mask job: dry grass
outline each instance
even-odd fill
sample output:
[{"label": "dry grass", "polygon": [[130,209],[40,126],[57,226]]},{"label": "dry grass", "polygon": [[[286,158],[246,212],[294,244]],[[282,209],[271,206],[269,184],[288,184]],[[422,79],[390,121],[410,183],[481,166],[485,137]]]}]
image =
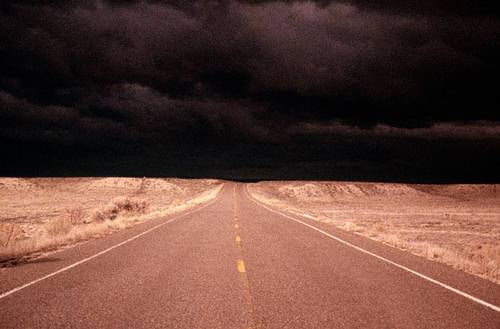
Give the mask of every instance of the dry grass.
[{"label": "dry grass", "polygon": [[253,196],[261,201],[289,212],[331,224],[343,229],[384,243],[436,261],[444,263],[500,284],[500,185],[419,185],[343,182],[263,182],[249,186],[249,190]]},{"label": "dry grass", "polygon": [[215,198],[222,187],[221,181],[211,180],[149,179],[115,178],[24,179],[14,178],[2,178],[0,184],[0,266],[22,262],[48,252],[92,238],[102,236],[137,224],[141,222],[185,210]]}]

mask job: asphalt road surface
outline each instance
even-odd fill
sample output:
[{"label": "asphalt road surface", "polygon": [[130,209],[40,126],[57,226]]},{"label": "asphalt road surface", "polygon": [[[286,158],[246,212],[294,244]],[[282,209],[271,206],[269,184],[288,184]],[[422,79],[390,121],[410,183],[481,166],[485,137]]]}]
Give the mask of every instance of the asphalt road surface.
[{"label": "asphalt road surface", "polygon": [[0,328],[295,328],[481,328],[500,329],[500,286],[461,272],[317,222],[282,215],[261,205],[249,197],[244,184],[228,183],[215,201],[185,214],[151,221],[121,232],[58,252],[36,262],[0,270]]}]

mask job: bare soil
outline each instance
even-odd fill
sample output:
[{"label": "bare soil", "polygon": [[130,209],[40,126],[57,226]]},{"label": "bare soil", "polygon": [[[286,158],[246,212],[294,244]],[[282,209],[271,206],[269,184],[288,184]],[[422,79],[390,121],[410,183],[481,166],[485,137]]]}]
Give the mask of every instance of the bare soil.
[{"label": "bare soil", "polygon": [[500,284],[500,185],[423,185],[347,182],[262,182],[249,185],[249,192],[261,201],[285,211],[334,225],[342,229],[347,230],[436,261],[442,262]]}]

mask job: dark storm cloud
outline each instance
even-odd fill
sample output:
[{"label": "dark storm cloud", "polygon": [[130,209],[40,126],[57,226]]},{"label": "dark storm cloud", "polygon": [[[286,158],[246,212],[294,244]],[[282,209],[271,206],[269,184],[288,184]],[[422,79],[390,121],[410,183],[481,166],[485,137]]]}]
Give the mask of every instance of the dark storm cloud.
[{"label": "dark storm cloud", "polygon": [[198,143],[212,140],[221,146],[247,142],[281,144],[309,136],[356,136],[360,138],[446,138],[469,140],[473,137],[494,140],[500,118],[497,90],[499,46],[500,23],[495,8],[486,1],[361,1],[117,1],[72,0],[68,1],[13,1],[0,6],[0,137],[8,141],[32,141],[78,145],[144,143]]},{"label": "dark storm cloud", "polygon": [[182,139],[186,141],[196,142],[208,137],[213,138],[230,138],[237,142],[247,140],[272,142],[274,137],[263,123],[259,125],[252,116],[261,109],[255,106],[249,106],[241,102],[214,100],[206,101],[173,99],[154,91],[148,87],[134,84],[112,85],[104,90],[88,94],[80,99],[76,106],[70,107],[47,105],[37,105],[0,90],[0,116],[2,120],[0,137],[26,140],[65,143],[78,143],[78,139],[108,142],[118,141],[125,142],[158,142],[165,138]]},{"label": "dark storm cloud", "polygon": [[380,124],[370,129],[363,129],[335,122],[327,123],[300,123],[289,127],[291,134],[344,136],[377,138],[381,137],[408,138],[428,140],[466,140],[471,141],[492,140],[500,143],[500,126],[492,122],[479,121],[467,124],[456,122],[439,123],[429,127],[424,127],[409,129],[388,126]]},{"label": "dark storm cloud", "polygon": [[[3,16],[2,87],[15,94],[46,104],[73,101],[80,94],[67,92],[69,88],[82,88],[123,83],[136,83],[148,86],[173,97],[216,97],[250,99],[272,105],[272,110],[310,119],[345,119],[364,122],[382,120],[402,124],[409,120],[424,123],[428,118],[473,120],[499,118],[487,107],[499,104],[493,87],[488,81],[498,74],[495,55],[498,55],[498,21],[477,16],[468,19],[399,15],[361,10],[354,5],[333,3],[326,6],[317,6],[311,2],[268,2],[260,4],[197,2],[187,11],[159,2],[146,3],[136,1],[124,6],[110,6],[103,2],[94,6],[10,6],[9,14]],[[473,106],[480,109],[466,109]]]}]

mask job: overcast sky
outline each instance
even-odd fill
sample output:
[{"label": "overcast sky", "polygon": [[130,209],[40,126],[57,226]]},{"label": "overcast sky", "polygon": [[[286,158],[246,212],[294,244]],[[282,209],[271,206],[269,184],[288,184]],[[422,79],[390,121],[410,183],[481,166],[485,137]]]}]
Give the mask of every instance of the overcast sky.
[{"label": "overcast sky", "polygon": [[499,97],[500,15],[491,1],[373,0],[319,1],[123,1],[63,0],[59,1],[11,1],[0,6],[0,145],[8,161],[1,160],[0,175],[123,175],[213,176],[240,178],[299,178],[440,181],[500,181],[500,110]]}]

